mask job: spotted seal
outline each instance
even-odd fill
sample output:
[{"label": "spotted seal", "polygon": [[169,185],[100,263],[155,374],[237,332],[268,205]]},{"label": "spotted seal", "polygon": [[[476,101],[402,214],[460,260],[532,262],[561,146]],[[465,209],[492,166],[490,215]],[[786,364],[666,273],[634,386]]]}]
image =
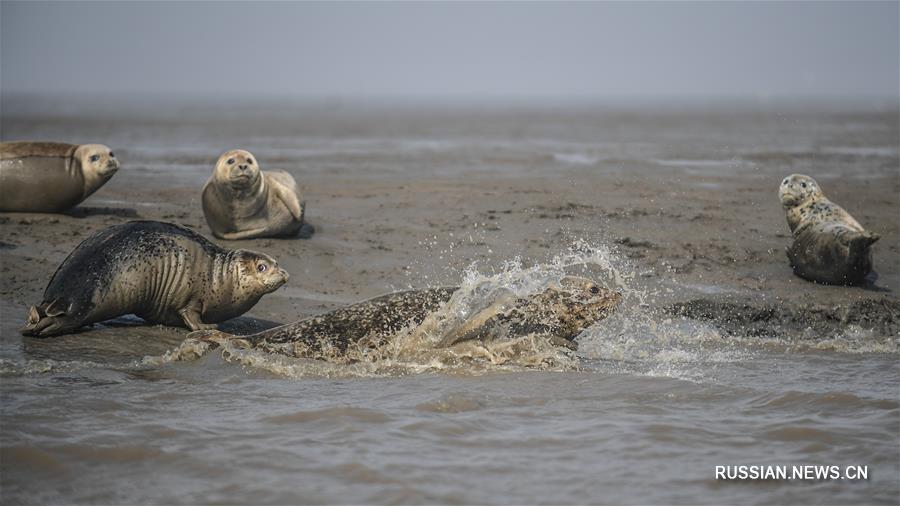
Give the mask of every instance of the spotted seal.
[{"label": "spotted seal", "polygon": [[120,165],[113,152],[106,146],[98,144],[77,145],[52,142],[15,141],[0,143],[0,212],[43,212],[48,213],[61,212],[76,206],[104,185],[117,171]]},{"label": "spotted seal", "polygon": [[285,171],[275,170],[263,172],[254,156],[246,150],[230,150],[221,155],[211,176],[202,191],[202,206],[207,223],[216,237],[231,240],[264,237],[282,237],[296,235],[302,227],[305,205],[301,199],[299,190],[293,177]]},{"label": "spotted seal", "polygon": [[274,291],[287,281],[289,275],[268,255],[242,250],[228,250],[221,248],[195,232],[173,224],[153,221],[133,221],[102,230],[81,243],[60,265],[45,290],[42,303],[30,308],[22,334],[41,337],[68,333],[82,326],[127,314],[134,314],[151,323],[182,325],[195,330],[215,327],[209,324],[239,316],[254,306],[263,295]]},{"label": "spotted seal", "polygon": [[[316,358],[344,352],[352,345],[376,347],[388,341],[404,329],[416,327],[447,304],[460,287],[442,287],[392,293],[251,335],[238,337],[218,331],[197,332],[189,335],[215,344],[224,339],[239,339],[256,348],[284,353],[301,358]],[[558,283],[530,297],[497,301],[466,319],[466,323],[443,336],[437,346],[446,347],[465,341],[488,341],[534,335],[546,338],[554,345],[577,349],[575,338],[587,327],[611,314],[622,300],[622,294],[601,288],[587,278],[565,277]]]},{"label": "spotted seal", "polygon": [[795,274],[807,280],[826,284],[845,285],[860,284],[872,270],[873,264],[871,246],[879,239],[879,235],[866,230],[845,210],[828,199],[814,179],[806,175],[794,174],[783,179],[779,189],[779,196],[786,213],[788,223],[795,241],[787,250],[787,255]]}]

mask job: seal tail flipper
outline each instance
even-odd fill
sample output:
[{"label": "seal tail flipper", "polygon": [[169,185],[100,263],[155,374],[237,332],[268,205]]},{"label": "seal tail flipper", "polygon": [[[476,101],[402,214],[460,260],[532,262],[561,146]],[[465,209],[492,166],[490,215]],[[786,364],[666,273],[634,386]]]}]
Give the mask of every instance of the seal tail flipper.
[{"label": "seal tail flipper", "polygon": [[61,299],[58,298],[49,303],[43,303],[38,306],[31,305],[26,317],[26,325],[20,331],[21,335],[43,337],[63,333],[68,329],[65,324],[64,318],[69,312],[71,308],[71,304],[67,304]]},{"label": "seal tail flipper", "polygon": [[848,244],[851,251],[862,252],[880,239],[879,235],[875,233],[867,231],[863,231],[848,238]]},{"label": "seal tail flipper", "polygon": [[[24,335],[39,335],[40,331],[50,324],[50,322],[46,315],[41,313],[41,312],[37,306],[31,305],[26,318],[26,325],[19,331]],[[42,326],[40,324],[42,319],[44,319],[46,323]]]}]

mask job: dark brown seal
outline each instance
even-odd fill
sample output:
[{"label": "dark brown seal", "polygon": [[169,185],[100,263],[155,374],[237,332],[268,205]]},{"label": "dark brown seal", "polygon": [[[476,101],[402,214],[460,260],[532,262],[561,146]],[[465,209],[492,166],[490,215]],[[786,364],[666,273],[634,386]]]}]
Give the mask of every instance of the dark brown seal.
[{"label": "dark brown seal", "polygon": [[42,337],[68,333],[82,326],[127,314],[134,314],[151,323],[182,325],[194,330],[215,327],[209,324],[223,321],[241,315],[255,305],[262,296],[274,291],[286,282],[288,275],[270,256],[250,251],[222,249],[195,232],[173,224],[153,221],[135,221],[105,229],[82,242],[62,263],[48,284],[41,304],[30,308],[22,334]]},{"label": "dark brown seal", "polygon": [[76,206],[106,183],[118,171],[119,163],[108,147],[98,144],[76,145],[62,143],[17,141],[0,143],[0,211],[11,212],[61,212]]},{"label": "dark brown seal", "polygon": [[783,180],[779,189],[779,196],[786,213],[788,223],[795,240],[787,250],[789,262],[795,274],[805,279],[823,284],[844,285],[861,284],[874,267],[871,246],[879,239],[879,235],[866,230],[849,213],[826,197],[815,180],[807,175],[793,174]]}]

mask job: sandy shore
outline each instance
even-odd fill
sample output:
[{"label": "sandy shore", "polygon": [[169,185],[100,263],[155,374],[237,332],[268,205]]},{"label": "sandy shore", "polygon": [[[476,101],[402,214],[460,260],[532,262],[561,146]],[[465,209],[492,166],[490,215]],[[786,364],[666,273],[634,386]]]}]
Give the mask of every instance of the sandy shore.
[{"label": "sandy shore", "polygon": [[[775,308],[790,314],[804,312],[831,330],[851,321],[887,333],[898,332],[900,279],[900,176],[895,153],[872,155],[824,150],[799,155],[776,149],[742,157],[730,171],[707,167],[708,160],[667,161],[615,154],[604,159],[584,159],[575,154],[539,154],[459,148],[426,153],[371,155],[338,152],[318,159],[244,144],[266,167],[289,169],[304,188],[308,220],[317,230],[310,239],[215,241],[223,246],[259,250],[273,255],[293,275],[288,286],[264,298],[249,314],[265,321],[284,322],[396,289],[458,282],[464,269],[475,262],[486,272],[517,256],[527,263],[542,262],[579,241],[611,247],[634,288],[653,295],[647,302],[660,309],[691,301],[702,301],[676,307],[675,312],[698,317],[715,313],[716,304],[744,305],[760,312]],[[208,161],[210,172],[218,151],[210,147],[207,161],[176,152],[156,155],[116,146],[124,167],[113,180],[69,214],[0,214],[0,297],[3,301],[4,330],[19,324],[28,305],[38,301],[54,269],[78,243],[104,227],[136,219],[173,221],[211,237],[198,201]],[[876,283],[865,287],[819,286],[793,276],[783,250],[792,240],[776,195],[781,174],[811,171],[821,165],[830,169],[819,181],[829,196],[883,238],[875,246]],[[64,119],[5,119],[4,140],[38,137],[76,131],[76,121]],[[889,113],[866,117],[880,127],[877,134],[883,144],[897,131]],[[87,130],[97,137],[119,125],[98,118]],[[449,128],[451,138],[464,128],[436,120],[432,137]],[[153,167],[172,163],[201,168],[187,174]],[[688,120],[687,125],[704,124],[714,132],[719,116]],[[687,151],[687,141],[675,139],[675,155]],[[346,136],[346,128],[330,125],[326,131]],[[857,169],[861,162],[872,175],[861,178]],[[505,118],[486,123],[503,125],[514,120]],[[869,317],[839,317],[869,311]],[[137,132],[151,128],[135,121]],[[393,136],[401,128],[382,127]],[[395,162],[402,170],[383,169]],[[417,124],[411,120],[401,124],[411,129]],[[796,325],[810,323],[805,316]]]}]

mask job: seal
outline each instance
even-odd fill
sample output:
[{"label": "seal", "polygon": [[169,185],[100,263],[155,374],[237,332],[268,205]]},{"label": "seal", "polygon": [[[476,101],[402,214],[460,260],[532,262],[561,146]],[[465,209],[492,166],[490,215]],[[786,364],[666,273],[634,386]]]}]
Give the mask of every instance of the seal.
[{"label": "seal", "polygon": [[116,172],[120,166],[112,151],[106,146],[97,144],[74,145],[65,143],[17,141],[0,143],[0,212],[37,212],[50,213],[61,212],[76,206],[104,185]]},{"label": "seal", "polygon": [[879,235],[866,230],[845,210],[828,199],[814,179],[806,175],[792,174],[783,180],[778,191],[794,240],[793,244],[786,251],[791,266],[795,274],[805,279],[823,284],[844,285],[860,284],[872,270],[873,264],[871,246],[879,239]]},{"label": "seal", "polygon": [[263,295],[274,291],[287,281],[289,275],[268,255],[242,250],[226,250],[188,229],[169,223],[150,221],[133,221],[102,230],[84,241],[61,263],[45,290],[42,303],[30,308],[22,334],[42,337],[69,333],[82,326],[127,314],[134,314],[151,323],[186,326],[192,330],[215,328],[211,324],[239,316],[254,306]]},{"label": "seal", "polygon": [[283,237],[297,235],[303,224],[305,204],[301,199],[299,190],[293,177],[288,172],[277,170],[262,172],[253,155],[245,150],[230,150],[221,155],[210,178],[203,188],[202,203],[205,218],[214,235],[219,238],[231,240],[264,237]]},{"label": "seal", "polygon": [[[351,345],[376,347],[388,342],[402,330],[417,327],[444,307],[460,287],[441,287],[392,293],[251,335],[240,337],[218,331],[198,332],[189,336],[215,344],[228,339],[241,340],[256,348],[283,353],[300,358],[320,358],[345,353]],[[468,318],[464,324],[441,337],[436,347],[447,347],[466,341],[484,342],[534,335],[546,338],[551,344],[577,350],[576,337],[587,327],[611,314],[622,300],[622,294],[601,288],[587,278],[565,277],[558,283],[530,297],[498,301]]]}]

